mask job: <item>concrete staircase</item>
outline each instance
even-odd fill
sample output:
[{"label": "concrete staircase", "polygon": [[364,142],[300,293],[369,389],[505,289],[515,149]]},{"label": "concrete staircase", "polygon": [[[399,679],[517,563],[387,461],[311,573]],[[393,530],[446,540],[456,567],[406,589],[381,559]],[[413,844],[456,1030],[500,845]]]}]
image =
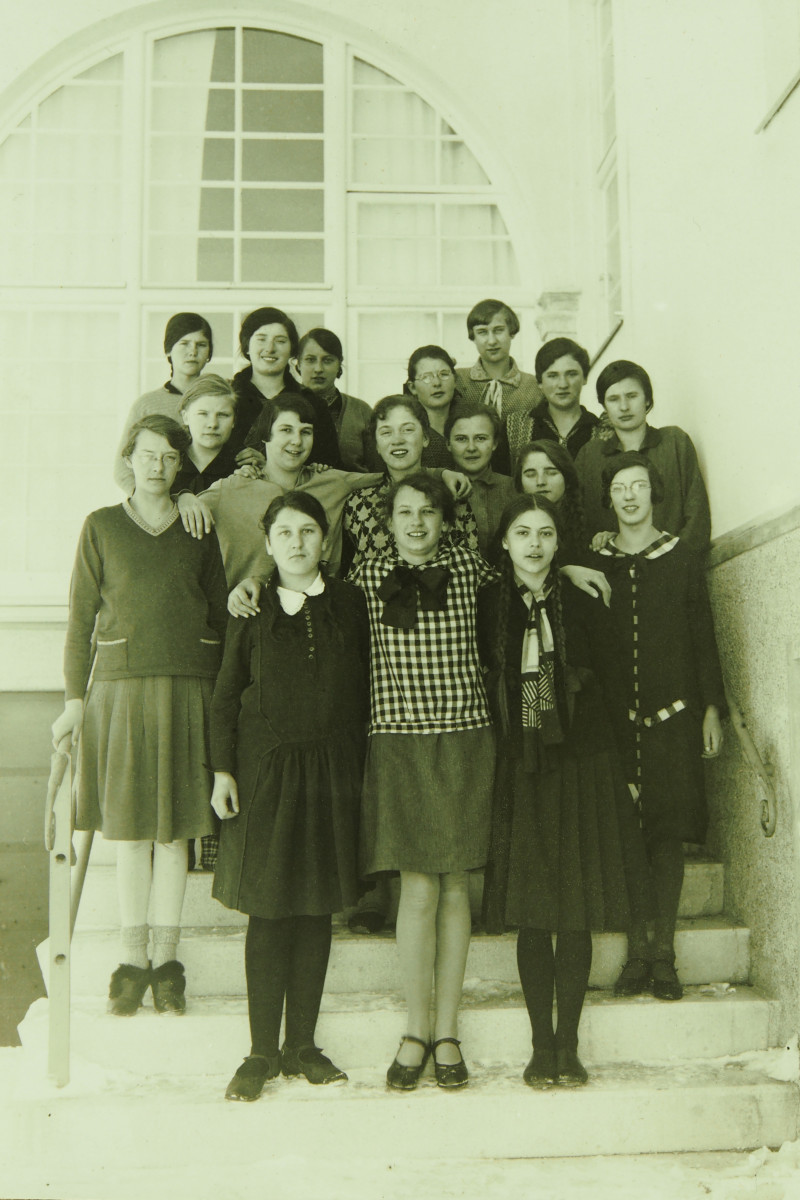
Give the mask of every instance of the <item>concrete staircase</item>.
[{"label": "concrete staircase", "polygon": [[[219,1161],[249,1161],[248,1139],[268,1120],[270,1145],[308,1145],[321,1157],[390,1159],[398,1155],[398,1118],[406,1158],[512,1158],[743,1149],[779,1144],[798,1135],[798,1086],[770,1075],[769,1068],[788,1063],[776,1050],[777,1005],[748,985],[750,932],[722,915],[723,868],[703,857],[688,860],[676,946],[678,971],[688,991],[680,1003],[663,1003],[648,997],[616,1000],[609,990],[626,955],[622,935],[595,935],[591,985],[580,1028],[580,1050],[591,1076],[588,1088],[534,1093],[522,1085],[521,1072],[530,1054],[530,1031],[516,972],[514,935],[472,937],[460,1030],[472,1076],[469,1088],[455,1096],[437,1090],[430,1068],[413,1095],[389,1093],[384,1074],[405,1026],[392,933],[359,937],[338,921],[317,1040],[350,1077],[348,1086],[314,1089],[303,1080],[275,1081],[256,1106],[222,1104],[226,1082],[249,1047],[243,964],[244,918],[221,907],[210,896],[211,876],[193,872],[188,882],[181,956],[187,970],[189,1007],[184,1018],[159,1017],[149,1005],[129,1021],[105,1013],[108,978],[118,959],[116,889],[110,849],[99,838],[92,857],[74,941],[72,1042],[77,1081],[84,1078],[89,1095],[81,1108],[48,1104],[41,1134],[48,1153],[77,1136],[90,1104],[101,1113],[109,1092],[148,1105],[148,1152],[172,1161],[182,1145],[214,1138]],[[44,1072],[47,1002],[38,1001],[20,1028],[26,1058]],[[137,1151],[122,1133],[114,1152],[121,1165]],[[39,1125],[27,1119],[26,1138]]]}]

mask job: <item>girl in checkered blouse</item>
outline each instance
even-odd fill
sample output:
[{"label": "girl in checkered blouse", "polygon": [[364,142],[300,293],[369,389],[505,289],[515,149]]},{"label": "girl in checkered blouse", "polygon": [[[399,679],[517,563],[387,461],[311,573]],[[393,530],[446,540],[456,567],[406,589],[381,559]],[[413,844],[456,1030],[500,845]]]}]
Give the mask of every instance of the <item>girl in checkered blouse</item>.
[{"label": "girl in checkered blouse", "polygon": [[[479,556],[462,545],[444,544],[443,531],[453,518],[453,502],[441,481],[422,472],[394,483],[385,499],[393,544],[384,554],[361,562],[350,577],[366,592],[371,632],[371,721],[362,803],[361,862],[364,875],[400,871],[401,891],[397,922],[397,943],[408,1006],[407,1032],[386,1077],[390,1087],[413,1089],[432,1051],[439,1086],[462,1087],[469,1081],[457,1038],[457,1019],[471,930],[467,872],[485,865],[488,844],[490,799],[494,764],[493,738],[476,645],[475,617],[477,592],[494,574]],[[436,983],[435,1016],[432,1028],[430,1008],[434,975]]]},{"label": "girl in checkered blouse", "polygon": [[665,486],[653,459],[636,451],[612,455],[603,473],[603,502],[615,515],[619,530],[594,558],[611,582],[609,659],[604,672],[619,744],[624,754],[627,778],[637,798],[652,875],[656,914],[653,948],[648,943],[644,913],[633,912],[628,941],[628,960],[615,986],[618,994],[636,994],[651,987],[655,996],[667,1000],[680,1000],[683,991],[675,969],[674,937],[684,870],[683,842],[703,843],[707,826],[703,759],[716,757],[722,744],[721,716],[727,708],[711,612],[700,560],[684,539],[659,530],[653,522],[654,506],[663,502]]},{"label": "girl in checkered blouse", "polygon": [[[608,609],[571,586],[562,590],[555,558],[560,533],[556,508],[546,497],[526,495],[511,501],[500,520],[499,537],[503,549],[500,581],[486,589],[479,599],[479,630],[484,659],[490,668],[486,683],[499,740],[490,855],[484,890],[485,924],[489,932],[500,932],[508,925],[519,927],[517,953],[520,977],[531,1022],[534,1052],[522,1078],[533,1088],[585,1084],[588,1076],[577,1055],[578,1026],[592,959],[591,930],[625,929],[629,916],[629,892],[645,886],[646,868],[643,845],[594,674],[595,645],[607,636]],[[557,995],[558,1023],[553,1029],[553,994]]]}]

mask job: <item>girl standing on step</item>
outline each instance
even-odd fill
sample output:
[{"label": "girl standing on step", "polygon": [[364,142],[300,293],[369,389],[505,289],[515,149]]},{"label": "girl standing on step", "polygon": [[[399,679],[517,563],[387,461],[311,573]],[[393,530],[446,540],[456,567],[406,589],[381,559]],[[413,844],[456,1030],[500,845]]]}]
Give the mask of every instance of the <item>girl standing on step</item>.
[{"label": "girl standing on step", "polygon": [[603,501],[613,512],[619,530],[595,557],[611,582],[609,660],[604,671],[612,715],[632,794],[636,797],[650,864],[656,910],[654,945],[649,946],[644,913],[634,908],[629,931],[628,960],[616,984],[616,994],[637,994],[650,987],[658,999],[679,1000],[683,991],[675,969],[674,936],[684,872],[683,842],[703,843],[707,827],[703,759],[717,757],[722,743],[721,719],[726,703],[711,611],[700,562],[692,546],[655,525],[655,509],[664,501],[664,483],[652,455],[627,451],[610,457],[603,474]]},{"label": "girl standing on step", "polygon": [[[407,1031],[386,1077],[391,1088],[414,1089],[431,1052],[439,1087],[463,1087],[469,1076],[459,1048],[457,1019],[471,930],[468,872],[485,865],[488,844],[490,799],[494,764],[493,738],[477,652],[475,619],[477,590],[493,577],[492,569],[473,551],[442,536],[455,515],[453,501],[441,480],[419,471],[393,482],[384,499],[392,544],[380,555],[362,559],[350,577],[366,592],[371,632],[371,717],[362,806],[361,855],[364,876],[400,871],[401,882],[396,937],[408,1008]],[[435,1017],[431,1024],[431,993],[435,978]]]},{"label": "girl standing on step", "polygon": [[[563,589],[554,562],[559,535],[556,507],[546,496],[524,495],[513,500],[504,511],[498,533],[502,549],[500,581],[487,588],[479,598],[479,631],[491,707],[499,739],[491,847],[484,899],[487,931],[500,932],[508,925],[518,926],[517,954],[520,977],[532,1027],[533,1055],[522,1078],[534,1088],[584,1085],[589,1077],[578,1056],[578,1027],[592,960],[591,930],[625,929],[629,915],[629,892],[643,888],[646,872],[643,848],[631,799],[616,757],[594,674],[593,645],[606,634],[607,609],[570,586]],[[553,995],[557,1002],[557,1026],[553,1026]]]},{"label": "girl standing on step", "polygon": [[[171,418],[154,413],[135,424],[122,451],[136,483],[131,497],[120,505],[97,510],[87,518],[80,537],[71,586],[65,655],[66,706],[52,728],[55,743],[69,733],[77,741],[77,829],[98,831],[116,844],[123,961],[110,980],[110,1011],[117,1015],[133,1015],[150,985],[158,1012],[184,1012],[185,970],[176,957],[187,870],[187,841],[213,832],[207,757],[207,711],[220,658],[226,623],[226,587],[219,548],[214,535],[199,542],[184,530],[170,492],[191,435]],[[153,930],[152,969],[148,956],[149,930]]]},{"label": "girl standing on step", "polygon": [[[282,1072],[285,1076],[303,1075],[313,1084],[327,1084],[348,1078],[315,1046],[315,1030],[331,945],[331,914],[357,901],[357,829],[366,732],[369,643],[366,607],[362,593],[350,584],[322,575],[319,567],[329,523],[318,499],[298,489],[274,498],[263,517],[266,548],[276,567],[262,592],[256,617],[231,622],[212,706],[213,807],[223,822],[213,895],[225,905],[249,914],[245,957],[252,1050],[231,1079],[225,1098],[242,1101],[257,1100],[266,1082]],[[278,1049],[284,1002],[286,1011],[285,1041]]]}]

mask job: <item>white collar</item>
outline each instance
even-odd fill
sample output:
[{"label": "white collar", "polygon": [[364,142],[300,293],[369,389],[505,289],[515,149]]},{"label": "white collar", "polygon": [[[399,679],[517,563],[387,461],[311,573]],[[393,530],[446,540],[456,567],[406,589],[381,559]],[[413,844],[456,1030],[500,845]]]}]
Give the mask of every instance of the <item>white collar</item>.
[{"label": "white collar", "polygon": [[325,589],[325,583],[322,574],[318,573],[314,580],[304,592],[277,586],[278,597],[283,611],[290,615],[294,615],[301,610],[307,596],[315,596],[323,593]]}]

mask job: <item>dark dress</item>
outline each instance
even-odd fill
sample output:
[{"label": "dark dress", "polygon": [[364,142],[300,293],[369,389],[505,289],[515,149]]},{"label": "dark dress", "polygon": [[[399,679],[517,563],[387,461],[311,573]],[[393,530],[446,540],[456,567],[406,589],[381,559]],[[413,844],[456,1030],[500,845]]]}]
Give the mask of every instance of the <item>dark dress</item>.
[{"label": "dark dress", "polygon": [[[232,383],[237,395],[237,406],[234,430],[229,443],[235,455],[245,446],[257,449],[263,453],[263,446],[266,436],[266,416],[264,411],[267,400],[252,381],[252,366],[235,374]],[[319,463],[338,468],[343,466],[334,421],[327,404],[322,397],[292,380],[273,399],[284,399],[288,394],[302,396],[310,405],[314,413],[314,443],[307,462]]]},{"label": "dark dress", "polygon": [[[631,796],[616,754],[602,696],[594,674],[594,646],[607,634],[604,606],[565,585],[561,596],[568,664],[565,672],[556,658],[556,698],[563,741],[556,741],[522,725],[520,662],[528,609],[516,590],[511,594],[505,642],[508,729],[504,735],[498,700],[500,671],[493,635],[500,621],[501,584],[493,584],[479,596],[478,618],[481,650],[488,667],[488,692],[498,735],[498,755],[493,806],[491,847],[484,889],[484,921],[487,932],[501,932],[508,924],[557,931],[627,929],[632,894],[647,895],[647,869],[643,842]],[[546,601],[551,628],[556,629],[555,592]]]},{"label": "dark dress", "polygon": [[328,914],[357,902],[358,820],[368,708],[369,642],[365,599],[358,589],[337,579],[326,579],[324,594],[307,597],[304,609],[292,616],[282,610],[274,587],[267,590],[258,617],[229,622],[224,656],[212,704],[212,762],[215,770],[233,773],[238,785],[240,814],[222,822],[213,895],[228,907],[263,918]]},{"label": "dark dress", "polygon": [[722,717],[727,709],[711,611],[700,560],[683,541],[664,533],[649,547],[634,556],[618,551],[613,541],[591,559],[591,565],[605,572],[611,585],[610,636],[598,663],[610,704],[610,713],[629,782],[640,787],[643,830],[648,843],[669,839],[703,843],[708,821],[704,781],[702,725],[706,706],[716,705]]}]

